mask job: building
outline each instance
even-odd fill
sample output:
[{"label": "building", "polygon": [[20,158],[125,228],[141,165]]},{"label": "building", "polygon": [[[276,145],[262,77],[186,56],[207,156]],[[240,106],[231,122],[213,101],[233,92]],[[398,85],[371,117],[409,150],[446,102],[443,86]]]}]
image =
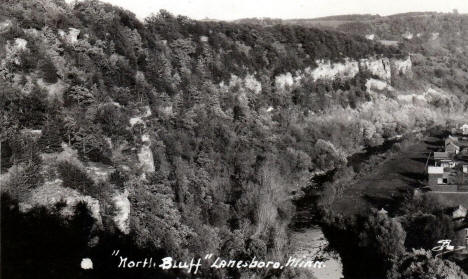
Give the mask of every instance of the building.
[{"label": "building", "polygon": [[444,167],[430,166],[429,166],[428,169],[428,182],[429,186],[447,185],[448,183],[448,176],[446,172],[445,174]]},{"label": "building", "polygon": [[450,154],[458,154],[460,151],[460,147],[456,144],[453,142],[448,142],[450,143],[446,143],[445,149],[445,153],[446,152]]},{"label": "building", "polygon": [[427,168],[428,178],[428,186],[432,191],[441,192],[468,192],[468,153],[468,148],[465,147],[461,148],[465,142],[462,136],[458,137],[449,135],[445,140],[445,151],[441,152],[434,152],[434,165]]},{"label": "building", "polygon": [[446,147],[449,143],[453,143],[457,145],[459,144],[459,140],[458,137],[450,135],[445,139],[445,145]]},{"label": "building", "polygon": [[465,125],[461,126],[461,130],[462,134],[468,136],[468,124],[463,124]]},{"label": "building", "polygon": [[460,142],[458,138],[450,135],[446,138],[445,143],[445,152],[452,154],[458,154],[460,151]]},{"label": "building", "polygon": [[456,164],[453,159],[453,154],[451,154],[447,152],[434,152],[434,156],[435,166],[443,167],[454,168]]}]

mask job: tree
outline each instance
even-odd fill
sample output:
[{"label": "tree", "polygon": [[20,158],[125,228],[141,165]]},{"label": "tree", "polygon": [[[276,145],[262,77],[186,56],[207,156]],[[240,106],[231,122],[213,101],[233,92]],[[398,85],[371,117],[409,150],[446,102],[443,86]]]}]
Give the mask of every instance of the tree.
[{"label": "tree", "polygon": [[79,155],[84,159],[96,162],[100,162],[110,164],[112,155],[108,142],[105,139],[105,137],[100,129],[95,125],[84,122],[72,136],[72,144],[74,148],[78,150]]},{"label": "tree", "polygon": [[315,158],[313,158],[314,162],[320,169],[324,170],[328,170],[336,168],[340,166],[344,166],[347,162],[345,155],[341,152],[337,150],[333,144],[327,140],[319,139],[315,144],[314,148]]},{"label": "tree", "polygon": [[431,252],[423,249],[417,250],[413,250],[413,251],[404,255],[400,258],[398,260],[392,268],[387,274],[387,279],[432,279],[439,278],[468,279],[468,277],[459,266],[452,262],[447,260],[444,260],[438,257],[434,257]]},{"label": "tree", "polygon": [[42,134],[38,141],[38,144],[42,150],[43,150],[47,153],[60,152],[62,151],[61,143],[62,145],[62,136],[63,124],[58,118],[54,118],[54,119],[47,121],[42,130]]},{"label": "tree", "polygon": [[433,214],[418,212],[414,214],[406,217],[403,222],[405,229],[407,232],[406,247],[420,249],[418,248],[430,249],[435,245],[438,240],[445,239],[455,239],[455,231],[454,224],[450,216],[441,213]]},{"label": "tree", "polygon": [[150,176],[150,183],[132,182],[133,189],[130,194],[129,199],[132,205],[131,216],[131,225],[133,230],[139,235],[138,242],[143,245],[150,242],[155,247],[164,248],[168,253],[174,256],[183,256],[183,248],[187,246],[188,237],[192,234],[191,230],[181,222],[182,217],[174,201],[174,193],[167,181],[161,181],[155,176]]},{"label": "tree", "polygon": [[376,258],[380,259],[388,267],[398,259],[405,251],[404,243],[405,243],[406,234],[400,222],[384,213],[374,211],[373,213],[369,215],[366,221],[364,222],[361,233],[359,235],[359,246],[364,247],[371,255],[374,254]]},{"label": "tree", "polygon": [[65,187],[68,187],[77,190],[82,193],[86,195],[97,196],[98,193],[94,183],[91,178],[87,175],[85,171],[81,170],[79,167],[74,165],[74,164],[67,161],[59,162],[57,169]]},{"label": "tree", "polygon": [[45,81],[48,83],[53,83],[57,82],[58,78],[57,77],[57,70],[56,68],[50,59],[45,58],[40,60],[38,66],[39,68],[42,72],[44,80]]},{"label": "tree", "polygon": [[67,106],[73,105],[86,106],[90,105],[95,102],[94,97],[94,96],[91,91],[87,88],[82,86],[76,85],[71,87],[65,92],[64,97],[64,101]]}]

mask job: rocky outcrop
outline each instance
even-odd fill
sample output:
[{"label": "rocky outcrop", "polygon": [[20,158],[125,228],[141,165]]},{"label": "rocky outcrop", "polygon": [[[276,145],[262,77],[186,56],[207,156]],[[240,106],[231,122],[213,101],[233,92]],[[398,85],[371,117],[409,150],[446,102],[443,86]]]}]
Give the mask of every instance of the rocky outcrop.
[{"label": "rocky outcrop", "polygon": [[354,78],[361,70],[366,70],[383,81],[389,83],[394,75],[401,75],[412,76],[412,64],[411,59],[409,56],[405,59],[373,58],[360,59],[359,61],[347,59],[343,62],[337,62],[333,63],[328,60],[316,60],[317,67],[313,69],[309,67],[303,71],[299,71],[294,74],[288,72],[275,77],[275,86],[279,89],[284,89],[286,86],[291,87],[305,77],[315,80],[333,80],[339,78],[343,80]]},{"label": "rocky outcrop", "polygon": [[398,60],[400,59],[393,60],[391,61],[392,73],[394,75],[403,75],[407,76],[412,77],[412,62],[410,56],[409,56],[404,60]]},{"label": "rocky outcrop", "polygon": [[387,81],[391,81],[391,76],[390,59],[386,58],[375,59],[371,58],[372,59],[361,59],[359,62],[361,68],[364,69],[368,70],[371,74],[376,76],[380,78],[379,79]]},{"label": "rocky outcrop", "polygon": [[330,61],[320,60],[316,61],[318,66],[318,67],[312,70],[308,68],[304,71],[315,80],[322,79],[333,79],[337,78],[348,79],[353,78],[359,71],[359,63],[356,61],[350,59],[346,59],[344,63],[331,63]]},{"label": "rocky outcrop", "polygon": [[127,234],[130,232],[130,210],[131,206],[128,197],[129,192],[126,189],[124,193],[120,193],[114,196],[112,200],[113,200],[116,211],[116,213],[113,218],[114,221],[117,226],[122,233]]},{"label": "rocky outcrop", "polygon": [[152,152],[150,148],[151,143],[150,138],[148,134],[144,134],[141,139],[143,143],[143,144],[138,153],[138,158],[142,169],[144,173],[150,172],[154,172],[155,170],[153,156]]},{"label": "rocky outcrop", "polygon": [[67,34],[65,31],[61,30],[58,31],[60,36],[68,43],[70,44],[74,44],[78,42],[78,36],[79,36],[81,31],[79,29],[73,28],[69,28],[69,30]]},{"label": "rocky outcrop", "polygon": [[367,80],[366,84],[366,88],[368,92],[371,92],[375,90],[379,90],[380,91],[385,89],[392,90],[394,89],[385,82],[385,81],[374,79],[370,78],[372,79]]},{"label": "rocky outcrop", "polygon": [[[141,137],[142,145],[137,155],[139,160],[140,166],[144,173],[150,172],[154,172],[155,168],[154,166],[153,155],[150,147],[151,143],[150,135],[148,133],[144,133]],[[151,110],[149,106],[145,106],[143,113],[137,116],[130,118],[130,124],[132,127],[137,124],[141,124],[145,130],[146,128],[146,124],[143,119],[152,115]]]},{"label": "rocky outcrop", "polygon": [[283,74],[281,74],[275,77],[275,87],[278,88],[284,88],[287,86],[292,86],[294,83],[294,78],[290,72]]},{"label": "rocky outcrop", "polygon": [[53,181],[48,181],[41,186],[32,190],[29,198],[19,204],[21,212],[27,212],[31,209],[37,206],[43,206],[50,207],[60,202],[64,202],[65,206],[61,210],[61,214],[65,217],[69,217],[73,216],[75,206],[81,202],[85,203],[91,215],[99,226],[102,226],[102,220],[100,212],[100,204],[98,200],[90,196],[84,195],[76,190],[62,186],[63,180],[57,179]]}]

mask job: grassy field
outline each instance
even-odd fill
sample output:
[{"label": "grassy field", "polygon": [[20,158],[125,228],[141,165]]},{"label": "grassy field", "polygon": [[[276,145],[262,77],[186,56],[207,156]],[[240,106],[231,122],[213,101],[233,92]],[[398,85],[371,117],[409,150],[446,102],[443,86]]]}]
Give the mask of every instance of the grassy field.
[{"label": "grassy field", "polygon": [[[391,213],[395,208],[395,197],[407,190],[411,191],[420,186],[426,177],[425,172],[425,166],[429,152],[436,150],[440,145],[440,139],[434,138],[429,138],[424,141],[404,146],[400,152],[394,153],[390,156],[384,154],[378,156],[388,156],[379,164],[372,168],[367,174],[365,169],[362,174],[349,185],[347,185],[342,195],[333,204],[332,209],[346,216],[350,216],[354,214],[365,213],[372,207],[379,209],[383,208]],[[468,195],[464,196],[468,199]]]},{"label": "grassy field", "polygon": [[450,193],[440,193],[442,192],[434,193],[429,192],[426,194],[432,195],[437,198],[444,204],[451,207],[457,207],[455,206],[461,205],[465,207],[466,208],[468,208],[468,192]]}]

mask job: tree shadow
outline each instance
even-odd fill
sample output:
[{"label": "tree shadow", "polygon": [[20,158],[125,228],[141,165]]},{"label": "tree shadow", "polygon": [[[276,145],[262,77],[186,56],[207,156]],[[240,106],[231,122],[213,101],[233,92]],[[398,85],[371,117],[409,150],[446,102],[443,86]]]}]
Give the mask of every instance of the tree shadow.
[{"label": "tree shadow", "polygon": [[[112,250],[120,250],[120,255],[137,260],[152,257],[154,262],[159,263],[163,255],[162,251],[145,244],[137,245],[134,236],[96,230],[94,218],[90,214],[85,204],[77,204],[73,217],[65,218],[60,214],[61,205],[54,208],[44,207],[36,207],[25,213],[19,210],[17,201],[2,193],[1,198],[1,245],[2,249],[1,266],[1,278],[10,278],[99,278],[176,278],[176,276],[167,274],[158,268],[134,269],[126,269],[118,268],[120,258],[112,255]],[[90,258],[93,263],[93,269],[82,269],[80,263],[83,258]],[[91,245],[90,240],[96,237],[100,238],[96,245]],[[177,274],[179,278],[184,278],[184,275]]]},{"label": "tree shadow", "polygon": [[427,177],[425,173],[417,172],[400,172],[399,174],[407,178],[418,181],[422,181],[426,179]]},{"label": "tree shadow", "polygon": [[428,146],[427,149],[428,150],[432,152],[443,152],[444,150],[443,146]]},{"label": "tree shadow", "polygon": [[[428,159],[423,157],[418,157],[416,158],[411,158],[412,161],[419,162],[426,164],[426,161],[427,163]],[[428,163],[430,164],[434,164],[434,159],[430,158],[429,157],[429,161]]]},{"label": "tree shadow", "polygon": [[443,146],[445,143],[446,142],[442,139],[438,139],[440,140],[437,140],[433,141],[435,140],[430,141],[428,140],[424,140],[424,143],[428,145],[439,146]]}]

